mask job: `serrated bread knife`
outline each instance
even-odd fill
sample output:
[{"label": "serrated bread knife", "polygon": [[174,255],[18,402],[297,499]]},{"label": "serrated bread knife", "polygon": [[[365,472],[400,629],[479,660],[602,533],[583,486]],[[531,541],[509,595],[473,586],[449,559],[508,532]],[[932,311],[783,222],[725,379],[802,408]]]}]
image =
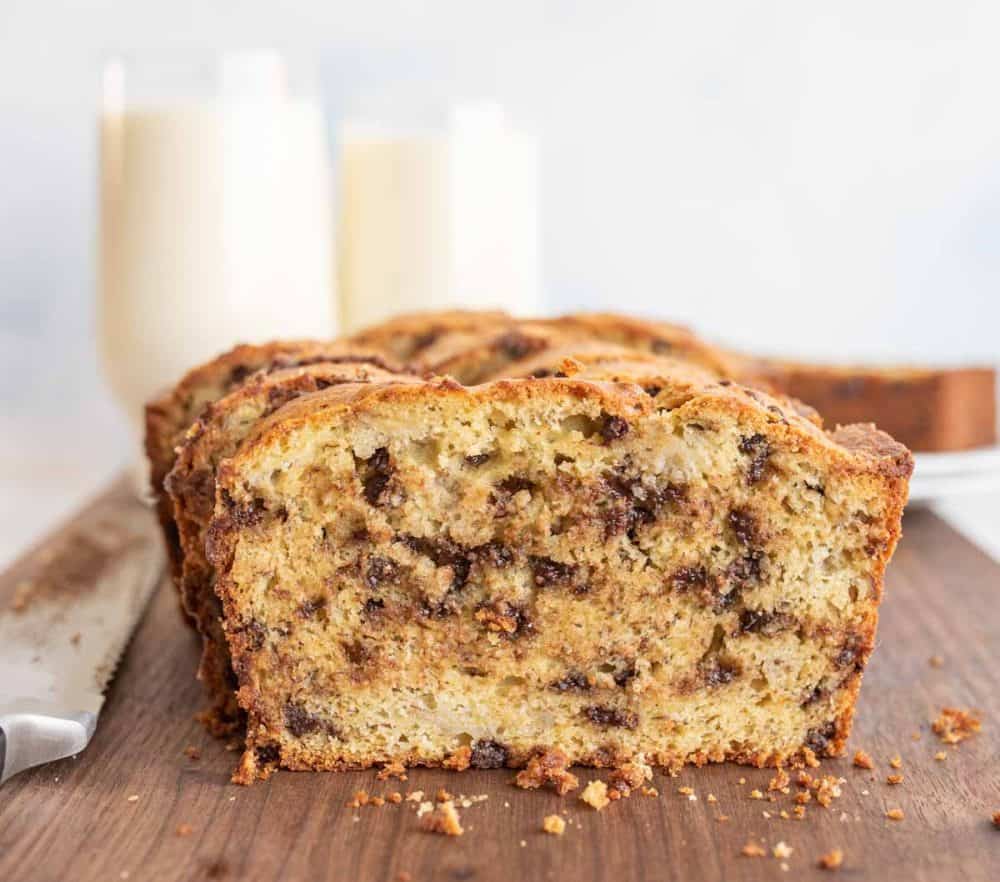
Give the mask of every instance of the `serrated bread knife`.
[{"label": "serrated bread knife", "polygon": [[164,556],[153,513],[133,496],[125,481],[120,483],[72,520],[71,524],[12,569],[13,591],[3,591],[0,600],[0,784],[26,768],[74,755],[87,746],[95,730],[106,687],[163,570]]}]

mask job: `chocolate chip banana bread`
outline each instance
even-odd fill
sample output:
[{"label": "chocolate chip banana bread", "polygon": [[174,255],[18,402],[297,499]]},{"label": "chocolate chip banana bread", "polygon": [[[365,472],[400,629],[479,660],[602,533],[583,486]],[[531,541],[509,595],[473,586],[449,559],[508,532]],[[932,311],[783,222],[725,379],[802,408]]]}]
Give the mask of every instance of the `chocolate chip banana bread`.
[{"label": "chocolate chip banana bread", "polygon": [[207,541],[243,708],[248,712],[247,746],[235,779],[246,784],[276,768],[341,769],[383,762],[487,768],[523,765],[538,751],[557,746],[576,762],[609,767],[633,757],[668,766],[729,759],[758,765],[792,763],[842,751],[864,667],[873,646],[884,570],[897,541],[912,461],[906,449],[870,426],[851,426],[828,435],[780,399],[690,372],[668,389],[571,377],[503,380],[467,389],[450,380],[340,385],[290,402],[258,423],[216,474],[217,502]]},{"label": "chocolate chip banana bread", "polygon": [[178,583],[184,609],[203,637],[203,650],[199,670],[210,704],[201,717],[213,734],[226,735],[238,728],[242,717],[235,700],[236,684],[220,620],[221,607],[215,592],[215,573],[205,556],[205,537],[215,504],[215,472],[221,460],[233,454],[259,418],[269,415],[294,398],[339,384],[391,380],[398,376],[371,363],[329,361],[300,367],[258,371],[231,393],[206,406],[177,449],[176,460],[164,483],[171,504],[182,556],[182,565]]},{"label": "chocolate chip banana bread", "polygon": [[997,440],[996,370],[989,367],[951,368],[828,366],[778,361],[762,361],[757,364],[757,375],[774,387],[815,407],[830,426],[870,420],[912,450],[925,452],[963,450],[995,444]]}]

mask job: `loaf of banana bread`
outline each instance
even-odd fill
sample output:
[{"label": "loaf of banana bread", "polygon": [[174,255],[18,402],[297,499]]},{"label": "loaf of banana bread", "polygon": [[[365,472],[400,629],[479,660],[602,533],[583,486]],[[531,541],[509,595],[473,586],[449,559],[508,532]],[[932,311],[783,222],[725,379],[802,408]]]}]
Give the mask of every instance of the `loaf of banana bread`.
[{"label": "loaf of banana bread", "polygon": [[847,424],[860,421],[871,421],[914,451],[924,452],[965,450],[995,444],[997,440],[996,371],[993,367],[946,368],[853,366],[831,366],[783,361],[757,361],[755,373],[760,380],[815,407],[829,425]]},{"label": "loaf of banana bread", "polygon": [[206,407],[177,448],[175,462],[164,483],[171,504],[183,562],[178,582],[183,608],[204,638],[199,673],[210,703],[201,716],[211,732],[222,736],[239,728],[242,718],[235,699],[236,684],[221,624],[221,608],[215,592],[215,572],[205,557],[205,537],[215,504],[215,472],[221,460],[233,454],[256,422],[294,398],[347,382],[356,383],[394,379],[397,375],[369,362],[353,361],[346,362],[328,361],[292,368],[262,370],[250,376],[243,385]]},{"label": "loaf of banana bread", "polygon": [[885,566],[896,544],[912,461],[906,449],[870,426],[850,426],[827,435],[786,401],[674,363],[609,366],[565,362],[562,376],[498,381],[467,389],[450,380],[343,384],[293,400],[255,422],[235,453],[217,466],[215,514],[208,531],[207,559],[215,568],[225,630],[248,722],[246,750],[235,780],[248,784],[279,766],[296,769],[358,768],[381,762],[487,768],[524,765],[535,753],[558,746],[574,762],[608,767],[636,757],[667,766],[729,759],[758,765],[800,762],[842,751],[875,632]]}]

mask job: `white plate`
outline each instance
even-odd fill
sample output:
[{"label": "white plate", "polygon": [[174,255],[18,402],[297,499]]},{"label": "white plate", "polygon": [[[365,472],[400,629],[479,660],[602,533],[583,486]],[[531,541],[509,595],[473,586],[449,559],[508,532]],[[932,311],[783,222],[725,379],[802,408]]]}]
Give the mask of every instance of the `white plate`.
[{"label": "white plate", "polygon": [[915,453],[915,474],[923,478],[975,473],[1000,471],[1000,445],[964,451],[950,452]]},{"label": "white plate", "polygon": [[1000,445],[966,451],[914,454],[915,466],[914,474],[910,484],[910,503],[918,505],[944,499],[1000,491]]}]

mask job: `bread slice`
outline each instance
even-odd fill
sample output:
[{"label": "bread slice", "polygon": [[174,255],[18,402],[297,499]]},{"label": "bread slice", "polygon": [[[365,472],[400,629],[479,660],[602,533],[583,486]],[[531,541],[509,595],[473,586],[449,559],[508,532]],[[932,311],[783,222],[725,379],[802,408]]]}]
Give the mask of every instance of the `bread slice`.
[{"label": "bread slice", "polygon": [[217,503],[208,539],[242,706],[248,712],[247,747],[235,780],[246,784],[280,766],[295,769],[360,768],[383,762],[467,767],[523,766],[537,752],[559,747],[573,762],[607,767],[634,758],[670,766],[728,759],[756,765],[804,762],[843,750],[865,664],[873,647],[885,566],[896,544],[912,461],[906,449],[867,425],[826,434],[785,403],[761,393],[689,374],[675,381],[667,363],[659,389],[573,377],[499,381],[468,389],[450,381],[342,385],[291,402],[259,423],[217,474]]},{"label": "bread slice", "polygon": [[963,450],[992,445],[997,441],[996,370],[991,367],[944,368],[855,366],[838,366],[767,360],[757,363],[756,375],[772,386],[801,399],[816,408],[830,425],[871,421],[913,450],[923,452]]},{"label": "bread slice", "polygon": [[344,361],[375,361],[391,371],[400,366],[377,350],[360,348],[341,341],[276,341],[259,345],[242,344],[191,370],[172,388],[147,404],[145,411],[145,449],[150,467],[150,486],[163,532],[172,573],[176,579],[180,577],[183,557],[173,516],[172,506],[162,484],[173,465],[177,447],[182,441],[186,432],[206,406],[238,387],[258,370],[305,364],[334,357]]},{"label": "bread slice", "polygon": [[235,699],[236,682],[220,622],[221,607],[215,592],[215,573],[205,556],[205,538],[215,505],[215,472],[220,462],[234,453],[256,422],[295,398],[339,384],[394,380],[397,375],[371,363],[330,361],[300,367],[258,371],[231,393],[206,406],[177,449],[176,461],[163,484],[171,504],[182,557],[182,565],[178,583],[183,607],[203,637],[203,650],[199,670],[210,704],[201,717],[213,735],[229,734],[240,727],[242,716]]}]

